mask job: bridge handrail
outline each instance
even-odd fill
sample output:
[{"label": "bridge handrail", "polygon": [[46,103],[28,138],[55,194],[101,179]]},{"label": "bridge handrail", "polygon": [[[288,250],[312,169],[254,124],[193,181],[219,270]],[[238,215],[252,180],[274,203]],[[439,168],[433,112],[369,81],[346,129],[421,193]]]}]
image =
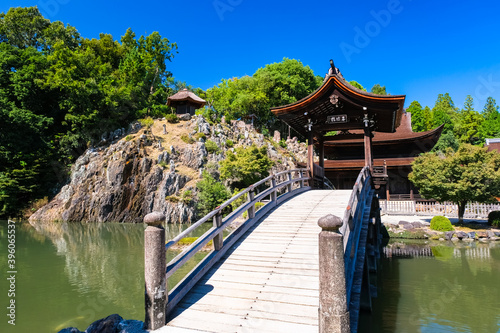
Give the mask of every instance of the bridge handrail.
[{"label": "bridge handrail", "polygon": [[[308,169],[293,169],[280,172],[269,176],[249,186],[249,187],[238,193],[226,201],[193,224],[181,233],[168,242],[165,246],[166,250],[178,243],[182,239],[188,236],[192,232],[205,222],[214,217],[219,212],[230,205],[239,198],[264,183],[283,174],[300,172],[301,171],[307,174]],[[275,185],[278,186],[283,187],[284,185],[282,183]],[[301,180],[307,180],[310,179],[306,177]],[[293,182],[297,182],[297,179],[294,179]],[[241,206],[236,209],[237,211]],[[254,201],[260,201],[259,199]],[[268,191],[269,189],[265,190]]]},{"label": "bridge handrail", "polygon": [[364,167],[359,174],[354,186],[344,215],[342,227],[340,229],[341,234],[343,235],[344,247],[345,268],[346,280],[346,292],[347,302],[349,305],[354,276],[356,259],[362,221],[365,205],[366,198],[371,188],[371,175],[369,167]]},{"label": "bridge handrail", "polygon": [[[227,249],[237,238],[243,234],[243,230],[237,234],[238,229],[229,236],[222,242],[222,236],[223,230],[246,211],[248,211],[248,218],[245,222],[248,228],[251,224],[251,220],[255,221],[280,202],[297,193],[310,189],[310,186],[304,186],[304,181],[310,182],[308,168],[287,170],[267,177],[257,182],[231,198],[203,217],[173,239],[167,242],[165,246],[165,251],[170,248],[197,228],[212,217],[214,221],[214,226],[202,235],[167,264],[166,273],[167,278],[171,276],[200,250],[212,240],[214,240],[214,253],[219,252],[222,248]],[[176,304],[197,280],[201,274],[195,274],[196,268],[191,273],[173,288],[169,288],[175,295],[171,298],[169,293],[167,312],[171,311]],[[230,205],[244,194],[248,195],[249,200],[236,208],[228,215],[222,219],[222,210]],[[271,200],[255,214],[255,204],[270,195]],[[255,191],[259,185],[266,183],[270,182],[269,188],[255,195]],[[207,263],[203,269],[204,271],[216,261],[212,258]],[[287,192],[278,197],[278,191],[285,187],[287,188]],[[293,183],[300,183],[300,187],[293,190]],[[286,174],[287,178],[281,182],[281,178]],[[234,233],[234,239],[226,243]],[[204,260],[198,265],[204,265]],[[297,178],[292,178],[295,173]],[[216,239],[217,235],[221,238]]]}]

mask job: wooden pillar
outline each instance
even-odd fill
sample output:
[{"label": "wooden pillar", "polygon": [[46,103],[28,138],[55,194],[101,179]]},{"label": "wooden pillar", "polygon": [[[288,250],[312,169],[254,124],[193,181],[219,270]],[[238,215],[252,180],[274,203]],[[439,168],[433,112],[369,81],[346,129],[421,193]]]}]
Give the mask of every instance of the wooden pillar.
[{"label": "wooden pillar", "polygon": [[312,131],[308,131],[308,150],[307,165],[310,171],[311,182],[311,186],[314,186],[314,170],[313,163],[314,165],[314,160],[313,155],[314,157],[313,151],[314,147],[313,146],[313,135]]},{"label": "wooden pillar", "polygon": [[324,167],[324,141],[322,138],[319,142],[319,167],[320,165],[323,169]]},{"label": "wooden pillar", "polygon": [[371,131],[370,122],[367,114],[365,114],[364,123],[364,140],[365,162],[365,166],[368,166],[371,173],[373,166],[372,145],[372,135]]},{"label": "wooden pillar", "polygon": [[[325,175],[324,170],[324,140],[322,139],[320,139],[319,144],[319,165],[322,169],[323,167],[323,176]],[[320,183],[320,188],[323,189],[324,187],[324,183],[323,179]]]}]

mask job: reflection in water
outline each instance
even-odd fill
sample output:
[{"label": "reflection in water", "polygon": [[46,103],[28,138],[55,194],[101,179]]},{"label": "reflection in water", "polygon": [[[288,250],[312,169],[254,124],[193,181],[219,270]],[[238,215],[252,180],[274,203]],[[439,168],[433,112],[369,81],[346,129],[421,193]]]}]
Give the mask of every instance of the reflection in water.
[{"label": "reflection in water", "polygon": [[[82,330],[94,321],[116,312],[126,319],[144,320],[144,226],[140,224],[121,224],[109,223],[101,224],[59,223],[19,223],[16,230],[17,262],[18,269],[16,301],[18,305],[15,331],[3,319],[0,323],[0,332],[56,332],[65,327],[74,326]],[[0,221],[0,253],[7,253],[6,233],[7,225],[6,221]],[[166,230],[166,238],[171,239],[187,227],[186,225],[167,225]],[[1,255],[0,260],[1,268],[6,267],[7,256]],[[6,290],[6,279],[1,279],[0,290]],[[8,297],[1,297],[0,302],[2,309]],[[170,280],[171,286],[178,281]],[[197,263],[193,261],[190,266],[192,268]],[[207,225],[201,232],[211,227]],[[182,277],[176,275],[177,280]]]},{"label": "reflection in water", "polygon": [[[432,257],[421,256],[417,257],[401,256],[385,257],[381,259],[381,268],[377,277],[379,288],[378,298],[374,299],[373,314],[362,316],[360,332],[500,332],[500,292],[498,281],[500,274],[500,244],[492,242],[486,243],[461,243],[456,244],[439,242],[426,244],[411,242],[392,242],[389,247],[403,248],[408,247],[415,251],[415,247],[421,247],[420,253],[428,253],[427,249],[431,249]],[[399,251],[387,251],[395,254]]]}]

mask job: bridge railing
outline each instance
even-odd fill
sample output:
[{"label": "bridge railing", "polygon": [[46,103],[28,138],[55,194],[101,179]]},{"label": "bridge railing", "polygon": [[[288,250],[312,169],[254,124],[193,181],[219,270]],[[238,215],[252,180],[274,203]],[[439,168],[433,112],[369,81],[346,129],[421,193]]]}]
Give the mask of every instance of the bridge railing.
[{"label": "bridge railing", "polygon": [[364,167],[358,176],[354,186],[344,215],[342,227],[340,228],[340,232],[343,236],[344,246],[345,272],[346,284],[346,292],[347,304],[349,304],[350,300],[358,251],[357,251],[360,238],[362,223],[367,197],[369,194],[372,186],[371,183],[371,174],[368,167]]},{"label": "bridge railing", "polygon": [[[237,194],[197,221],[180,234],[165,244],[165,251],[171,248],[203,224],[204,223],[213,220],[213,227],[206,232],[188,247],[186,248],[166,265],[166,278],[170,277],[198,252],[204,248],[212,239],[214,250],[208,255],[182,280],[169,292],[167,287],[166,308],[166,316],[174,309],[177,304],[201,278],[249,228],[270,210],[284,201],[302,192],[309,190],[311,182],[308,169],[294,169],[281,172],[267,177],[254,184]],[[224,239],[222,232],[245,212],[249,212],[247,220]],[[223,215],[236,201],[247,195],[247,201],[236,208],[224,218]],[[265,205],[256,211],[256,203],[267,199]],[[263,189],[259,193],[258,189]]]}]

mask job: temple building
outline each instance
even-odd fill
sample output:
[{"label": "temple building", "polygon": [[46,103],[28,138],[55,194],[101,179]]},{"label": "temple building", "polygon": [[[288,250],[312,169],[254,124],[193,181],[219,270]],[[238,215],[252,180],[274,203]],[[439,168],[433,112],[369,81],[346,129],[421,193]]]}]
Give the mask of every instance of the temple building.
[{"label": "temple building", "polygon": [[[411,115],[403,110],[406,95],[378,95],[357,89],[348,83],[330,60],[331,67],[322,85],[310,95],[292,104],[270,109],[275,115],[299,133],[308,139],[308,160],[307,165],[318,185],[322,187],[325,177],[338,189],[351,189],[361,169],[366,166],[371,169],[375,186],[380,190],[379,195],[383,198],[412,198],[416,191],[408,179],[408,175],[411,171],[411,162],[421,153],[431,150],[437,142],[442,132],[442,126],[428,132],[414,133],[411,129]],[[319,154],[318,164],[314,163],[313,146]]]},{"label": "temple building", "polygon": [[187,89],[184,89],[171,96],[167,98],[167,105],[172,107],[176,109],[176,114],[184,114],[188,113],[191,115],[195,115],[195,110],[203,107],[206,103],[206,101],[199,97],[195,94]]}]

